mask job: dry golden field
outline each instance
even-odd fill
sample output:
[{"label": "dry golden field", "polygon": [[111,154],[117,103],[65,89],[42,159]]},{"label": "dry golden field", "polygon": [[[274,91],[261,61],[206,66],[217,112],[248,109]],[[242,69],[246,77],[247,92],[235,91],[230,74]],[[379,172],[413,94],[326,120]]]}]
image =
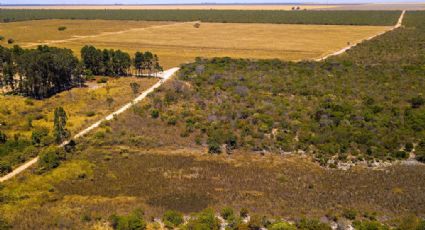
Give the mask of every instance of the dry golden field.
[{"label": "dry golden field", "polygon": [[[151,22],[86,20],[44,20],[40,21],[9,23],[0,25],[0,33],[7,38],[12,37],[16,40],[16,44],[26,47],[34,47],[39,44],[44,44],[70,48],[78,55],[82,45],[91,44],[101,48],[109,48],[120,49],[132,53],[139,50],[144,51],[149,50],[158,54],[163,65],[167,68],[191,61],[196,57],[220,57],[227,56],[237,58],[251,58],[255,59],[270,58],[276,58],[286,60],[314,59],[336,51],[346,46],[348,42],[355,43],[390,28],[381,26],[341,26],[319,25],[292,25],[228,23],[202,23],[199,29],[193,26],[194,22],[177,23],[157,22]],[[57,30],[57,26],[67,26],[66,30],[61,32]]]}]

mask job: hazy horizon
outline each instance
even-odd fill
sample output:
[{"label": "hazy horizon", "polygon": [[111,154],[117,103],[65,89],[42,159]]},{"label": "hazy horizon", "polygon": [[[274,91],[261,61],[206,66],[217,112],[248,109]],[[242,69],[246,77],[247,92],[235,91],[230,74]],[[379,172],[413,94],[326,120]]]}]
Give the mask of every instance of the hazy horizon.
[{"label": "hazy horizon", "polygon": [[424,3],[424,1],[422,0],[398,1],[400,0],[376,0],[372,1],[366,0],[350,0],[346,1],[336,0],[321,0],[317,1],[305,0],[293,0],[289,1],[269,0],[265,1],[257,0],[230,0],[202,1],[190,0],[180,1],[160,0],[156,1],[142,0],[95,0],[91,1],[83,0],[41,0],[37,1],[27,0],[2,0],[0,4],[5,5],[112,5],[116,4],[131,5],[150,5],[169,4],[167,5],[178,4],[351,4],[374,3]]}]

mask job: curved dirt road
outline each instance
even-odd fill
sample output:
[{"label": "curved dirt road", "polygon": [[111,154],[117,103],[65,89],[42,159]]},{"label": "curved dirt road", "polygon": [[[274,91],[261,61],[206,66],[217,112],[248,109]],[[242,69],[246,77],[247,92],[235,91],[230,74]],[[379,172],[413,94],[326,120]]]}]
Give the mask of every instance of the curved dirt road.
[{"label": "curved dirt road", "polygon": [[[100,126],[103,121],[112,120],[116,116],[124,112],[130,108],[135,104],[141,101],[146,98],[146,96],[153,92],[157,88],[163,84],[175,74],[180,68],[176,67],[165,71],[161,73],[159,77],[160,79],[158,82],[146,90],[141,94],[130,102],[126,104],[116,111],[112,113],[106,117],[93,124],[87,128],[81,131],[72,138],[77,139],[85,135],[94,129]],[[24,171],[33,165],[38,161],[39,157],[38,156],[18,167],[8,174],[0,178],[0,182],[6,181],[10,179]],[[66,141],[59,145],[59,147],[62,147],[69,143],[69,141]]]}]

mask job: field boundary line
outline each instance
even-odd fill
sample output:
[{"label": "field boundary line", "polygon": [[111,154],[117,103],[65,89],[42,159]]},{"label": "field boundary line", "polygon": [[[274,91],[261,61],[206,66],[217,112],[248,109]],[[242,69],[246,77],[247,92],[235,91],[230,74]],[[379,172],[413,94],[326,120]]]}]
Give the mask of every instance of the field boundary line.
[{"label": "field boundary line", "polygon": [[354,43],[339,50],[335,52],[331,53],[319,58],[318,58],[314,60],[319,62],[328,59],[328,58],[333,56],[337,56],[344,53],[352,48],[365,41],[368,41],[373,39],[377,37],[392,31],[396,29],[401,27],[403,22],[404,17],[406,12],[406,10],[403,10],[397,22],[394,26],[389,29],[374,35],[362,40],[362,41]]},{"label": "field boundary line", "polygon": [[[180,68],[175,67],[162,72],[159,76],[160,80],[149,88],[144,91],[138,96],[130,102],[124,105],[120,108],[114,112],[105,117],[83,130],[78,133],[72,137],[72,140],[80,138],[87,134],[94,129],[100,126],[102,122],[112,120],[116,116],[124,112],[129,109],[135,104],[145,99],[152,92],[163,84],[173,76]],[[40,156],[37,156],[26,162],[15,169],[11,172],[5,175],[0,178],[0,183],[8,180],[19,174],[38,162]],[[59,145],[59,147],[63,147],[68,144],[71,140],[68,140]]]},{"label": "field boundary line", "polygon": [[81,40],[81,39],[92,38],[121,34],[134,31],[141,31],[151,29],[177,25],[195,23],[199,21],[194,21],[196,22],[178,22],[161,25],[152,26],[139,28],[135,28],[117,31],[109,32],[103,32],[98,34],[92,35],[75,35],[70,38],[66,39],[58,40],[48,40],[43,42],[35,43],[25,43],[27,44],[21,47],[26,48],[34,47],[40,45],[48,45],[64,43]]}]

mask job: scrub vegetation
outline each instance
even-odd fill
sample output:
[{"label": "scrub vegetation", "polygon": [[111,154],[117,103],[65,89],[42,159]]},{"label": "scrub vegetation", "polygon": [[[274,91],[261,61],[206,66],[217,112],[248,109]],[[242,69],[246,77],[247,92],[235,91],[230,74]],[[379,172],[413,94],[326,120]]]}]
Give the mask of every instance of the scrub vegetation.
[{"label": "scrub vegetation", "polygon": [[[320,62],[290,62],[278,60],[258,60],[223,58],[198,58],[192,63],[182,65],[179,73],[153,92],[148,98],[112,120],[103,122],[96,131],[73,143],[72,149],[44,148],[37,166],[0,186],[0,224],[18,229],[163,229],[227,229],[318,230],[327,230],[336,225],[338,229],[375,230],[422,230],[425,225],[425,165],[417,162],[425,160],[425,101],[423,93],[425,86],[425,13],[407,13],[405,26],[353,48],[343,55]],[[110,52],[87,46],[83,52],[82,62],[86,71],[105,75],[109,70]],[[49,118],[54,128],[54,137],[61,139],[72,129],[72,114],[76,111],[65,107],[69,104],[63,102],[64,109],[55,104],[54,117]],[[137,74],[143,75],[151,71],[144,63],[147,57],[155,57],[145,52],[138,52],[133,61]],[[133,96],[143,87],[127,81],[117,87],[117,96],[123,93]],[[94,107],[84,104],[84,115],[91,117],[97,115],[100,102],[93,99]],[[9,145],[11,128],[0,132],[0,147]],[[28,128],[35,143],[41,143],[46,132],[42,128],[36,132]],[[367,167],[379,161],[393,162],[391,166]],[[106,108],[115,106],[107,88]],[[342,167],[347,162],[352,167],[339,170],[333,168]],[[111,78],[102,78],[97,81],[110,83]],[[9,116],[14,112],[6,110],[2,115]]]},{"label": "scrub vegetation", "polygon": [[198,21],[209,22],[232,23],[267,23],[290,24],[310,24],[333,25],[394,25],[397,21],[400,11],[287,11],[275,10],[277,11],[252,10],[248,11],[244,10],[55,10],[1,9],[0,21],[9,22],[27,20],[54,19],[93,19],[116,20],[132,20],[155,21]]}]

